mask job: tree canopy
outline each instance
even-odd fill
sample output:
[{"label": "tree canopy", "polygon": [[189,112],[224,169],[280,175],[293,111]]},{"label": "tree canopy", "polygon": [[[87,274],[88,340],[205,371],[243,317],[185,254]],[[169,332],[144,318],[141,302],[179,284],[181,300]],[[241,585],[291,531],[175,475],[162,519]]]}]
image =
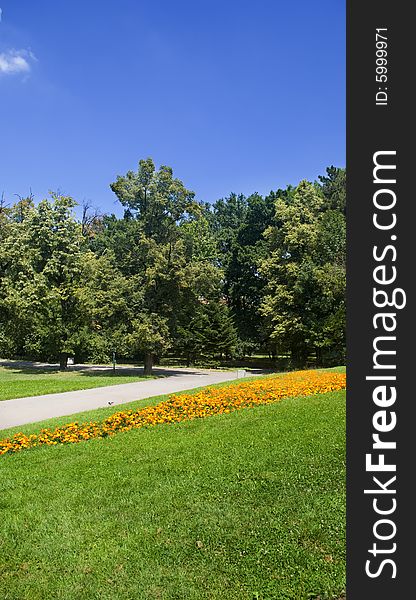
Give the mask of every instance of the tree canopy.
[{"label": "tree canopy", "polygon": [[214,364],[226,359],[259,353],[288,357],[292,364],[302,365],[313,357],[317,364],[334,364],[345,359],[345,170],[331,166],[316,182],[301,181],[298,185],[272,191],[267,196],[232,194],[211,204],[199,202],[167,165],[156,169],[153,159],[139,160],[138,169],[117,177],[110,187],[125,210],[122,218],[101,213],[84,204],[80,220],[75,215],[76,202],[70,197],[54,194],[36,204],[31,196],[7,205],[3,198],[0,207],[0,356],[59,361],[64,369],[69,355],[80,361],[108,362],[113,352],[126,360],[142,360],[149,374],[155,361],[170,355],[189,364]]}]

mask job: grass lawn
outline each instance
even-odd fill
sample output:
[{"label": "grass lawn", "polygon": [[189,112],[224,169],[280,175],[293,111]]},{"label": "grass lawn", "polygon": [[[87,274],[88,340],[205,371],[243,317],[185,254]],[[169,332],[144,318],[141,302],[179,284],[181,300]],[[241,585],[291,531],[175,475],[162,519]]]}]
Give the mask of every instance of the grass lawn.
[{"label": "grass lawn", "polygon": [[53,369],[23,368],[16,368],[0,367],[0,400],[4,400],[32,396],[93,388],[119,384],[142,380],[147,378],[136,374],[112,373],[110,369],[103,371],[61,371]]},{"label": "grass lawn", "polygon": [[297,600],[337,598],[345,588],[345,391],[310,397],[289,398],[278,403],[192,421],[120,433],[111,438],[70,445],[45,447],[0,457],[1,503],[0,597],[5,600],[99,600],[173,599],[212,600]]},{"label": "grass lawn", "polygon": [[[0,429],[0,439],[10,437],[17,433],[23,433],[28,435],[32,433],[37,433],[43,428],[49,428],[51,429],[71,423],[75,421],[81,422],[98,421],[102,421],[119,411],[130,410],[137,410],[146,406],[155,405],[168,399],[169,395],[160,395],[134,401],[115,406],[89,410],[64,416],[56,417],[33,423],[25,424],[6,429]],[[232,380],[210,385],[209,387],[217,388],[226,387],[236,384],[236,380]],[[175,395],[188,394],[196,394],[204,388],[200,387],[175,393]],[[325,371],[346,372],[345,366],[339,366],[335,367],[320,369]],[[244,377],[245,382],[257,380],[258,376]],[[271,378],[277,375],[272,373]],[[283,372],[278,375],[286,374]],[[264,378],[270,375],[265,375]]]}]

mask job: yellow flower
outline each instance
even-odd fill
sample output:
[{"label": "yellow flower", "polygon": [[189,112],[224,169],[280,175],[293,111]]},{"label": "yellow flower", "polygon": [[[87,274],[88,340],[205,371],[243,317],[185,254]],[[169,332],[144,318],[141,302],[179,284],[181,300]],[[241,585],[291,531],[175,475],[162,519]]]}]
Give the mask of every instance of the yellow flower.
[{"label": "yellow flower", "polygon": [[206,388],[196,394],[171,395],[168,400],[164,401],[153,407],[146,407],[137,411],[128,410],[115,413],[102,422],[92,422],[80,424],[76,422],[52,430],[42,429],[39,433],[26,436],[22,433],[17,433],[10,439],[0,440],[0,455],[42,445],[56,445],[60,443],[76,443],[83,440],[109,436],[117,432],[159,424],[179,422],[186,420],[206,417],[217,414],[227,414],[233,411],[278,401],[285,397],[296,396],[307,396],[343,389],[347,386],[345,373],[309,371],[301,371],[279,376],[270,376],[248,382],[239,382],[223,388]]}]

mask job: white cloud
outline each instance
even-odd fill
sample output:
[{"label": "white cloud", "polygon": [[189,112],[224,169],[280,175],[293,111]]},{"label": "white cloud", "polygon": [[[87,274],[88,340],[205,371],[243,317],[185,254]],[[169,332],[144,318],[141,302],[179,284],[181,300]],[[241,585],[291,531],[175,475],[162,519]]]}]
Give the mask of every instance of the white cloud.
[{"label": "white cloud", "polygon": [[[28,74],[31,70],[32,63],[36,61],[36,57],[29,50],[23,49],[20,50],[10,49],[0,53],[0,75],[8,75],[21,73]],[[0,7],[0,25],[2,20],[2,10]]]},{"label": "white cloud", "polygon": [[32,53],[25,50],[10,50],[0,54],[0,74],[5,74],[28,73],[31,69],[31,61],[36,60]]}]

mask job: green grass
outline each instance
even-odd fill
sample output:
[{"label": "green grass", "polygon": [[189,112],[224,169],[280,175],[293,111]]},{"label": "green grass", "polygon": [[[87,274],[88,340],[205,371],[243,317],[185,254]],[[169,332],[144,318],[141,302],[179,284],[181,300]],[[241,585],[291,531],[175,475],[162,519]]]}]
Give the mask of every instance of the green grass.
[{"label": "green grass", "polygon": [[[63,416],[48,419],[33,423],[26,424],[6,429],[0,429],[0,439],[4,439],[18,433],[30,434],[39,432],[43,428],[49,428],[51,429],[71,423],[75,421],[81,422],[102,421],[118,411],[125,410],[137,410],[146,406],[152,406],[168,399],[170,395],[160,395],[121,404],[115,406],[90,410]],[[210,385],[209,387],[218,388],[234,385],[242,380],[232,380]],[[175,393],[175,395],[188,394],[197,394],[203,387],[193,388],[193,389]],[[345,366],[339,366],[320,370],[326,371],[345,372]],[[244,377],[245,382],[256,380],[258,376]],[[275,377],[277,374],[261,376],[263,377]],[[280,373],[277,375],[283,375],[286,373]]]},{"label": "green grass", "polygon": [[345,391],[317,396],[285,399],[279,403],[193,421],[121,433],[111,438],[70,445],[44,447],[0,458],[0,477],[2,481],[0,555],[1,568],[0,597],[5,600],[154,600],[297,600],[337,598],[345,588]]},{"label": "green grass", "polygon": [[[76,421],[80,422],[101,421],[119,411],[130,410],[137,410],[146,406],[152,406],[160,402],[168,400],[169,396],[165,394],[142,399],[129,402],[110,407],[100,408],[48,419],[38,422],[25,424],[6,429],[0,429],[0,440],[18,433],[30,434],[39,432],[43,428],[55,428]],[[236,383],[236,380],[231,380],[210,385],[209,387],[226,387]],[[189,394],[196,394],[205,387],[192,388],[194,389],[177,392],[174,395]],[[258,377],[246,377],[243,381],[249,381],[258,379]]]},{"label": "green grass", "polygon": [[53,369],[23,368],[16,368],[0,367],[0,401],[9,399],[86,389],[132,382],[146,379],[146,377],[135,374],[112,373],[110,369],[103,371],[61,371]]}]

